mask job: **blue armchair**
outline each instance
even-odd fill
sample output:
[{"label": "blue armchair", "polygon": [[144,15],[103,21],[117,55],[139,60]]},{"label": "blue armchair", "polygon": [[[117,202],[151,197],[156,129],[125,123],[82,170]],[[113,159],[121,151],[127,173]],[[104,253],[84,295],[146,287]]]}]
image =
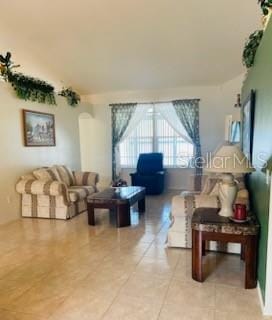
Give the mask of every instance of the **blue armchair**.
[{"label": "blue armchair", "polygon": [[163,168],[163,153],[146,153],[141,155],[140,153],[137,165],[137,172],[130,174],[131,178],[132,186],[141,186],[146,188],[146,194],[153,195],[157,194],[161,194],[164,190],[164,184],[165,172]]}]

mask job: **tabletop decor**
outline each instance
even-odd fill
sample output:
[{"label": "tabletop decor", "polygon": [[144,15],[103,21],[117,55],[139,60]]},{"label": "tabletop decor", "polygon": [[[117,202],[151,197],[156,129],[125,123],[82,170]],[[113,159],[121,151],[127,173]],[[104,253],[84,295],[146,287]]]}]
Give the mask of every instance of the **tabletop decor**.
[{"label": "tabletop decor", "polygon": [[238,190],[237,182],[235,180],[233,174],[249,173],[254,171],[254,169],[247,158],[238,145],[227,143],[218,149],[210,159],[205,170],[208,172],[220,174],[221,178],[221,182],[219,184],[219,198],[221,205],[221,209],[218,214],[225,217],[229,217],[233,216],[233,206]]},{"label": "tabletop decor", "polygon": [[52,114],[45,113],[27,110],[23,110],[23,118],[24,134],[24,138],[25,146],[32,147],[43,147],[41,146],[47,147],[56,145],[55,132],[55,122],[54,115]]}]

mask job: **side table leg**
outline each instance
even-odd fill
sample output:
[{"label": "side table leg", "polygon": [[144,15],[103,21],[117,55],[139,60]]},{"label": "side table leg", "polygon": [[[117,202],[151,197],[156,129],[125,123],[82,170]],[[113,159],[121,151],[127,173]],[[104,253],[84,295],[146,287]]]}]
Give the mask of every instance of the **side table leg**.
[{"label": "side table leg", "polygon": [[257,236],[247,236],[245,247],[245,288],[247,289],[251,289],[256,287],[257,285]]},{"label": "side table leg", "polygon": [[140,213],[146,212],[145,211],[145,197],[143,198],[138,201],[138,209]]},{"label": "side table leg", "polygon": [[240,256],[241,260],[245,261],[245,246],[242,242],[241,247],[241,255]]},{"label": "side table leg", "polygon": [[131,225],[130,210],[130,204],[128,203],[123,203],[125,204],[121,204],[117,205],[116,214],[116,224],[118,228],[123,227],[129,226]]},{"label": "side table leg", "polygon": [[95,223],[95,218],[94,207],[93,205],[88,203],[87,207],[88,215],[88,223],[89,225],[93,225],[94,227]]},{"label": "side table leg", "polygon": [[204,241],[206,240],[202,241],[202,256],[206,256],[206,241]]},{"label": "side table leg", "polygon": [[203,244],[202,239],[202,235],[200,231],[192,230],[192,278],[195,280],[199,282],[203,282],[203,278],[202,263],[202,246]]}]

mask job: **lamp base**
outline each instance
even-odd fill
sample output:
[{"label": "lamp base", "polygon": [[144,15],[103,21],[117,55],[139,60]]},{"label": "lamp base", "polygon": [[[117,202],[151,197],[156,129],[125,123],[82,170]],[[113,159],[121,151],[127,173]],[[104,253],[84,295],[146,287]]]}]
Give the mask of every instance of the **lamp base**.
[{"label": "lamp base", "polygon": [[219,215],[221,216],[228,217],[232,217],[233,215],[233,205],[236,198],[237,193],[238,189],[237,185],[232,174],[222,174],[221,179],[222,177],[222,180],[219,185],[219,197],[221,205],[221,210],[219,211]]}]

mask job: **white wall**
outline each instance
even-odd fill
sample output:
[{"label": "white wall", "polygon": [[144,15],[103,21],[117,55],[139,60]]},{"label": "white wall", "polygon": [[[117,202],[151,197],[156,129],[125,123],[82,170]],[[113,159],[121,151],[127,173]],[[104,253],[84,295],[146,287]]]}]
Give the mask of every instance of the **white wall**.
[{"label": "white wall", "polygon": [[[169,100],[191,98],[200,98],[200,130],[202,149],[203,155],[215,149],[224,139],[225,117],[227,114],[231,114],[236,111],[233,107],[236,100],[236,95],[240,92],[243,76],[240,76],[220,86],[215,86],[187,87],[157,90],[134,91],[111,92],[103,94],[86,96],[85,99],[91,102],[93,107],[93,118],[90,124],[85,126],[85,136],[88,136],[90,148],[89,154],[82,161],[85,170],[93,170],[99,172],[101,177],[101,185],[107,185],[111,179],[111,116],[109,103],[142,102],[167,101]],[[173,169],[168,171],[167,187],[179,189],[191,189],[193,173],[191,169]],[[124,173],[125,178],[129,181],[127,169]]]},{"label": "white wall", "polygon": [[[0,201],[1,205],[0,212],[0,224],[16,219],[20,216],[20,205],[19,196],[15,190],[15,185],[20,176],[38,167],[56,164],[66,164],[73,169],[80,169],[79,124],[79,115],[84,112],[91,112],[91,106],[85,103],[75,108],[68,106],[65,99],[61,97],[57,97],[57,106],[52,106],[21,100],[15,97],[14,91],[9,84],[0,82],[0,135],[1,139],[0,144],[1,148],[0,167]],[[55,114],[56,132],[56,147],[25,147],[23,143],[22,109],[27,109]]]}]

